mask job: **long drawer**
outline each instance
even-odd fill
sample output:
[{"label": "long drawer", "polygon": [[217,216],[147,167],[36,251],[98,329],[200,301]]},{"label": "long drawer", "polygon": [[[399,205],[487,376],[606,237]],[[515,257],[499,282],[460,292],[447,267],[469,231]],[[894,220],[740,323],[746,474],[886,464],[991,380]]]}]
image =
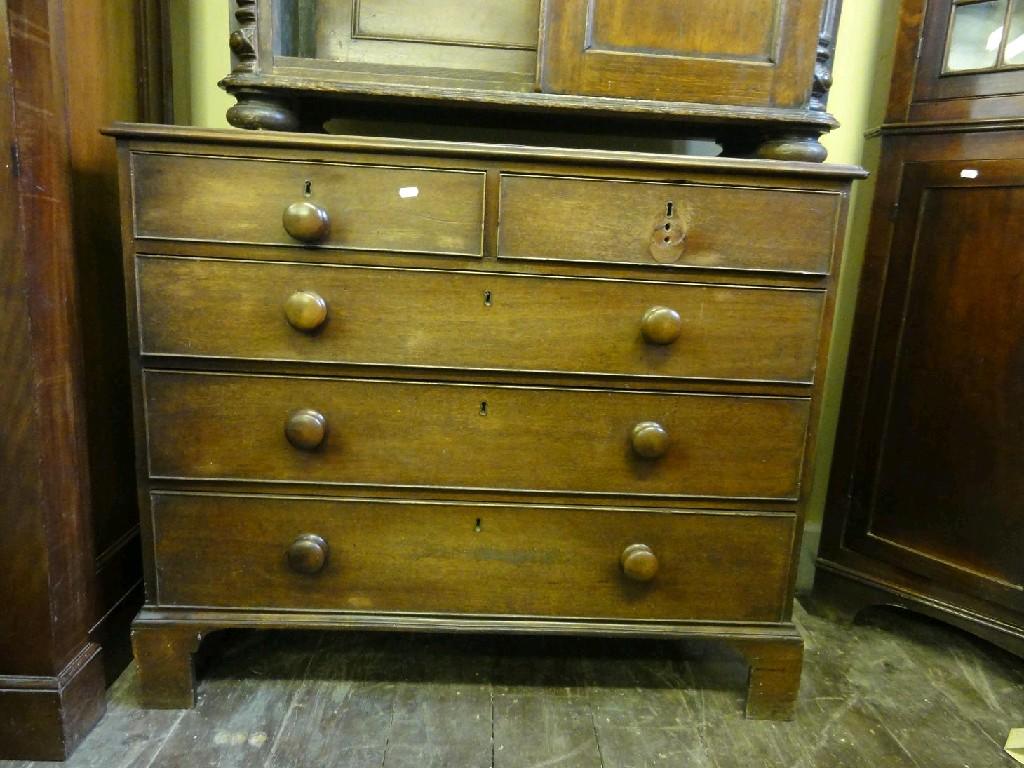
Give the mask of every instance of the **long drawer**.
[{"label": "long drawer", "polygon": [[830,270],[842,198],[838,193],[809,190],[770,189],[708,184],[621,181],[602,179],[503,174],[501,184],[501,215],[498,258],[622,264],[636,266],[671,266],[825,274]]},{"label": "long drawer", "polygon": [[810,402],[804,398],[661,394],[591,390],[147,371],[144,375],[150,467],[153,477],[231,479],[342,484],[516,490],[550,492],[793,499],[797,494]]},{"label": "long drawer", "polygon": [[[154,257],[137,259],[141,347],[147,354],[474,369],[570,372],[624,375],[810,383],[813,379],[824,295],[822,291],[429,271]],[[295,297],[320,308],[309,328],[293,327],[284,308]],[[649,340],[644,336],[655,312],[674,312],[674,340]]]},{"label": "long drawer", "polygon": [[[693,621],[779,621],[785,596],[794,523],[793,517],[699,513],[646,513],[591,509],[458,505],[431,503],[192,495],[152,494],[158,605],[574,617]],[[643,546],[657,568],[649,581],[634,581],[624,573],[623,551]]]},{"label": "long drawer", "polygon": [[[485,172],[347,164],[334,162],[308,162],[142,153],[131,154],[135,236],[212,242],[300,246],[308,243],[291,235],[284,225],[284,212],[294,204],[309,204],[296,226],[319,247],[433,253],[472,256],[482,255]],[[309,228],[319,222],[309,220],[312,205],[322,213],[324,232],[318,235]]]}]

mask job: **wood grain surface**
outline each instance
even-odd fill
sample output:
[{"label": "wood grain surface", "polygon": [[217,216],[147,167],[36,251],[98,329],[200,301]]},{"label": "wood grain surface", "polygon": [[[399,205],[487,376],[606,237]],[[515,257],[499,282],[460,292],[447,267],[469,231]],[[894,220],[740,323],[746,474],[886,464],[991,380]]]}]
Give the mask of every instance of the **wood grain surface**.
[{"label": "wood grain surface", "polygon": [[329,233],[321,242],[322,247],[481,255],[484,173],[352,165],[341,163],[304,163],[138,153],[132,157],[135,206],[134,228],[138,236],[221,242],[303,245],[286,232],[281,219],[290,205],[307,200],[322,207],[329,218]]},{"label": "wood grain surface", "polygon": [[861,607],[883,601],[913,607],[1024,655],[1024,573],[1016,556],[1021,520],[1019,499],[1024,455],[1020,449],[1021,422],[1011,415],[1021,386],[1020,273],[1018,250],[1024,169],[1020,130],[951,130],[921,134],[908,127],[883,138],[882,163],[868,242],[839,429],[859,439],[837,443],[820,553],[824,592],[841,594]]},{"label": "wood grain surface", "polygon": [[[661,264],[719,269],[734,269],[822,274],[829,272],[840,200],[837,195],[793,191],[763,190],[702,184],[623,183],[582,179],[502,174],[499,258],[568,261],[591,261],[653,266]],[[669,237],[673,226],[680,228],[686,239],[675,258],[659,258],[651,249]]]},{"label": "wood grain surface", "polygon": [[[789,568],[787,548],[794,531],[791,516],[647,513],[606,510],[284,499],[276,498],[155,494],[153,500],[158,580],[155,604],[221,607],[331,609],[395,612],[615,617],[632,619],[778,621]],[[296,572],[285,553],[296,538],[310,533],[322,537],[329,547],[326,566],[314,573]],[[660,567],[653,579],[641,584],[624,576],[619,555],[634,543],[645,543],[657,554]]]},{"label": "wood grain surface", "polygon": [[824,4],[821,0],[799,0],[784,3],[770,0],[749,0],[708,3],[700,0],[643,0],[634,3],[622,0],[573,0],[546,3],[540,46],[539,84],[542,90],[550,93],[792,108],[806,104],[810,95],[817,38]]},{"label": "wood grain surface", "polygon": [[[145,374],[151,476],[166,478],[234,478],[255,481],[290,481],[336,484],[481,488],[588,493],[777,498],[797,496],[809,407],[808,399],[692,395],[500,386],[451,385],[358,380],[151,372]],[[314,409],[326,416],[327,436],[315,451],[297,450],[285,440],[285,421],[297,409]],[[662,459],[645,459],[634,455],[628,438],[634,425],[652,419],[668,430],[670,445]]]},{"label": "wood grain surface", "polygon": [[[801,641],[789,622],[794,556],[818,406],[819,370],[827,357],[834,275],[851,169],[619,153],[334,137],[260,136],[143,127],[117,127],[123,160],[127,284],[131,322],[149,603],[134,623],[145,702],[154,706],[192,706],[194,643],[225,628],[278,627],[556,633],[720,638],[749,666],[748,717],[791,718],[799,684]],[[432,702],[455,718],[472,710],[444,689],[396,697],[389,753],[395,764],[486,759],[486,722],[468,751],[434,751]],[[565,700],[557,717],[579,736],[576,702]]]},{"label": "wood grain surface", "polygon": [[[340,363],[406,367],[579,373],[809,383],[814,379],[823,290],[780,290],[583,279],[394,269],[315,266],[147,257],[136,261],[143,353],[149,355]],[[642,337],[645,311],[661,306],[673,309],[680,317],[679,337],[669,344],[651,344]],[[302,333],[288,323],[285,305],[296,292],[312,292],[325,303],[326,319],[318,306],[313,333]]]}]

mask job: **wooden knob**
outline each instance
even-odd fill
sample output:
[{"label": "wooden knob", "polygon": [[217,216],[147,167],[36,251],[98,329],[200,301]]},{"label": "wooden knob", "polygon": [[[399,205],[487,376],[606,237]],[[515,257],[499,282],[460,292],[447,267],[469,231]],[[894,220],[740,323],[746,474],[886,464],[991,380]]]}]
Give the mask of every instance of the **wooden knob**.
[{"label": "wooden knob", "polygon": [[329,551],[327,543],[322,537],[314,534],[303,534],[296,538],[288,548],[286,554],[289,567],[296,572],[304,574],[315,574],[323,570],[327,562]]},{"label": "wooden knob", "polygon": [[682,330],[682,321],[680,315],[673,309],[662,306],[656,306],[648,309],[644,314],[641,321],[641,327],[642,335],[648,343],[660,345],[669,345],[678,339]]},{"label": "wooden knob", "polygon": [[634,452],[642,457],[651,459],[663,456],[667,451],[669,443],[669,435],[663,426],[656,422],[646,421],[635,425],[631,434],[631,442]]},{"label": "wooden knob", "polygon": [[649,582],[656,576],[659,566],[657,558],[648,545],[636,543],[629,546],[621,553],[620,562],[624,575],[631,580],[639,582]]},{"label": "wooden knob", "polygon": [[308,201],[301,201],[289,205],[285,210],[283,216],[283,226],[290,236],[297,240],[307,243],[316,243],[322,241],[330,231],[330,222],[328,214],[324,208]]},{"label": "wooden knob", "polygon": [[318,294],[311,291],[296,291],[289,296],[284,305],[285,314],[290,325],[300,331],[309,332],[317,329],[325,322],[327,315],[327,302]]},{"label": "wooden knob", "polygon": [[295,447],[304,450],[313,450],[320,446],[326,434],[326,420],[323,414],[315,410],[309,409],[301,409],[290,414],[285,425],[285,433],[288,440]]}]

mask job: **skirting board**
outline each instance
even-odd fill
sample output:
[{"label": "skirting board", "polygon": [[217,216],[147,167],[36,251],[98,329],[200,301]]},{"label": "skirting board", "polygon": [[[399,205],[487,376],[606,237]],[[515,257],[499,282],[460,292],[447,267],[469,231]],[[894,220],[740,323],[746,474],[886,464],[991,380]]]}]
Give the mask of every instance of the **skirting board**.
[{"label": "skirting board", "polygon": [[56,677],[0,676],[0,759],[52,761],[65,760],[105,712],[105,686],[101,647],[89,641]]}]

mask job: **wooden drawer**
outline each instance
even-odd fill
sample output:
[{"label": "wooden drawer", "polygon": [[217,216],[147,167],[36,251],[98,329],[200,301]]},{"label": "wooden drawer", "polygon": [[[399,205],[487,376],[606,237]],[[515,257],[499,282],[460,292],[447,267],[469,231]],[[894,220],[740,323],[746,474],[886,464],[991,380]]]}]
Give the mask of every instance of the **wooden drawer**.
[{"label": "wooden drawer", "polygon": [[[820,291],[753,288],[388,269],[146,257],[137,260],[141,348],[147,354],[470,369],[516,370],[809,383],[813,380],[824,293]],[[296,291],[316,294],[327,304],[326,320],[311,333],[290,326],[283,306]],[[642,332],[645,312],[660,305],[675,310],[682,321],[679,337],[669,345],[647,342]]]},{"label": "wooden drawer", "polygon": [[329,232],[317,245],[330,248],[380,250],[478,256],[482,255],[484,172],[289,161],[142,153],[131,155],[135,237],[272,245],[306,245],[288,234],[283,225],[283,214],[292,203],[311,202],[322,208],[328,217]]},{"label": "wooden drawer", "polygon": [[684,183],[677,184],[502,174],[499,258],[604,263],[645,266],[671,266],[822,274],[829,273],[842,197],[838,193]]},{"label": "wooden drawer", "polygon": [[[649,619],[688,621],[780,621],[787,584],[794,518],[733,513],[657,513],[608,510],[288,498],[152,494],[158,604],[221,607]],[[317,573],[300,573],[289,567],[288,549],[299,536],[319,535],[327,546],[326,562]],[[635,582],[625,577],[620,560],[624,548],[645,543],[657,559],[657,573],[650,582]],[[303,563],[312,570],[320,563],[307,552]]]},{"label": "wooden drawer", "polygon": [[[147,371],[143,377],[147,403],[150,470],[154,477],[213,478],[346,484],[519,490],[549,492],[791,498],[797,495],[810,400],[797,398],[661,394],[530,387],[421,383]],[[291,445],[284,431],[291,414],[309,408],[322,416],[325,435],[318,446],[304,451]],[[630,442],[636,424],[657,421],[668,435],[661,458],[640,458]],[[311,444],[314,420],[309,414],[293,423],[293,438]],[[640,446],[649,451],[655,434],[646,430]]]}]

